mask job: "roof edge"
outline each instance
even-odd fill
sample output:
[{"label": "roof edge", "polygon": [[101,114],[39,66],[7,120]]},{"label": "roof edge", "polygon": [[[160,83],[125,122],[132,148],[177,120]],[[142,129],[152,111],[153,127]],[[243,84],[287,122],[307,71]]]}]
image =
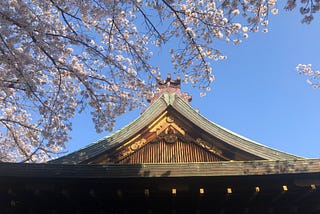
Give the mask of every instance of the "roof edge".
[{"label": "roof edge", "polygon": [[85,160],[92,158],[116,146],[132,137],[139,131],[145,127],[146,125],[150,123],[164,112],[168,106],[174,102],[175,97],[172,96],[172,94],[165,94],[161,96],[153,103],[139,116],[129,124],[105,137],[102,138],[76,151],[70,153],[64,156],[48,161],[48,163],[52,164],[56,163],[69,164],[78,164]]},{"label": "roof edge", "polygon": [[217,137],[230,145],[251,153],[255,155],[261,156],[261,158],[272,160],[291,159],[305,159],[302,157],[298,156],[287,153],[264,145],[242,136],[231,131],[213,122],[202,115],[194,109],[191,106],[178,96],[177,95],[172,104],[173,108],[199,127],[208,133]]},{"label": "roof edge", "polygon": [[[106,178],[134,178],[157,177],[208,177],[231,176],[254,176],[300,174],[316,173],[320,176],[320,159],[302,159],[300,160],[272,160],[236,161],[207,162],[205,163],[181,163],[159,164],[121,164],[99,165],[87,165],[81,164],[77,165],[67,164],[45,164],[23,163],[0,163],[0,177],[6,178],[15,177],[27,178],[28,177],[43,177],[66,178]],[[317,176],[319,183],[320,184],[319,176]]]}]

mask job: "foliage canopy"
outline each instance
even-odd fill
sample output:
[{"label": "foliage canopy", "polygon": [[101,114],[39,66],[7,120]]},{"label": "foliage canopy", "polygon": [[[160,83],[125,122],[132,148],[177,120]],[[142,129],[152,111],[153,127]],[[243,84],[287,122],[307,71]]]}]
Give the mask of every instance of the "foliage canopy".
[{"label": "foliage canopy", "polygon": [[[112,0],[2,0],[0,6],[0,161],[16,161],[25,162],[44,161],[63,149],[69,138],[68,134],[72,127],[70,119],[89,107],[97,131],[111,130],[115,121],[116,116],[122,114],[126,111],[143,105],[145,99],[151,92],[155,78],[159,74],[159,68],[150,62],[154,50],[165,45],[171,40],[178,40],[179,44],[170,50],[173,66],[185,82],[190,82],[204,90],[210,90],[209,86],[214,80],[211,64],[216,61],[226,59],[221,50],[215,48],[215,41],[220,40],[236,44],[247,38],[249,32],[267,32],[268,14],[277,14],[276,0],[226,0],[222,1],[186,0]],[[302,0],[300,12],[304,15],[302,23],[310,23],[315,12],[319,11],[319,1]],[[295,0],[288,0],[285,10],[293,10],[297,4]]]}]

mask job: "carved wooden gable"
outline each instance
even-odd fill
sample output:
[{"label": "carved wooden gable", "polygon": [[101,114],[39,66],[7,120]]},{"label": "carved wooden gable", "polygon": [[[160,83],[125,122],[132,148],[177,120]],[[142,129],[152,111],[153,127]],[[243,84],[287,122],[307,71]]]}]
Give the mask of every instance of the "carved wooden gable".
[{"label": "carved wooden gable", "polygon": [[166,112],[159,117],[147,127],[143,131],[112,151],[98,157],[94,160],[90,161],[90,163],[98,164],[117,163],[121,164],[152,163],[174,163],[197,162],[209,162],[230,160],[230,158],[224,156],[223,152],[213,144],[208,142],[197,136],[194,136],[190,131],[188,126],[183,127],[183,122],[173,114]]}]

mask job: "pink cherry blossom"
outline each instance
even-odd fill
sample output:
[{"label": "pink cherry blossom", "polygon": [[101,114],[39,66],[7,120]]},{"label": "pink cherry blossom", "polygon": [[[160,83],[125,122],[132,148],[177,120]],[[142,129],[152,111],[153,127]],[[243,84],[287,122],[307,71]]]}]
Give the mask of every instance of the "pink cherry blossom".
[{"label": "pink cherry blossom", "polygon": [[[0,152],[0,161],[33,162],[45,161],[63,150],[66,142],[70,139],[69,133],[72,128],[71,118],[85,110],[90,111],[97,131],[111,130],[117,116],[131,109],[144,106],[144,101],[152,91],[156,76],[160,74],[158,66],[151,63],[155,51],[172,41],[178,40],[179,45],[172,47],[170,54],[175,72],[180,73],[184,82],[189,82],[201,88],[203,96],[214,79],[211,63],[228,58],[215,45],[216,40],[230,42],[228,45],[239,44],[241,36],[247,38],[249,33],[258,31],[258,24],[267,23],[269,12],[276,10],[276,0],[260,0],[256,1],[240,0],[232,1],[158,0],[111,1],[69,0],[9,0],[0,2]],[[287,10],[295,6],[288,0]],[[244,20],[240,25],[239,20]]]}]

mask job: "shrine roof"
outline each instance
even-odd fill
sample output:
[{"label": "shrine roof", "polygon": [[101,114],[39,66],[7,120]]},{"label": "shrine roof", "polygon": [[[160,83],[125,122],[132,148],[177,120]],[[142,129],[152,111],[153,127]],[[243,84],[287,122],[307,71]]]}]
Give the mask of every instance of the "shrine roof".
[{"label": "shrine roof", "polygon": [[175,113],[179,113],[196,127],[207,133],[208,135],[219,139],[228,145],[247,152],[265,160],[288,160],[303,159],[300,157],[289,154],[263,145],[239,135],[216,124],[206,118],[193,109],[185,99],[175,93],[164,93],[151,103],[151,104],[144,112],[143,114],[126,126],[110,135],[95,142],[79,150],[49,162],[49,163],[70,164],[80,164],[86,161],[122,145],[131,138],[138,134],[143,129],[150,124],[166,111],[175,111]]}]

